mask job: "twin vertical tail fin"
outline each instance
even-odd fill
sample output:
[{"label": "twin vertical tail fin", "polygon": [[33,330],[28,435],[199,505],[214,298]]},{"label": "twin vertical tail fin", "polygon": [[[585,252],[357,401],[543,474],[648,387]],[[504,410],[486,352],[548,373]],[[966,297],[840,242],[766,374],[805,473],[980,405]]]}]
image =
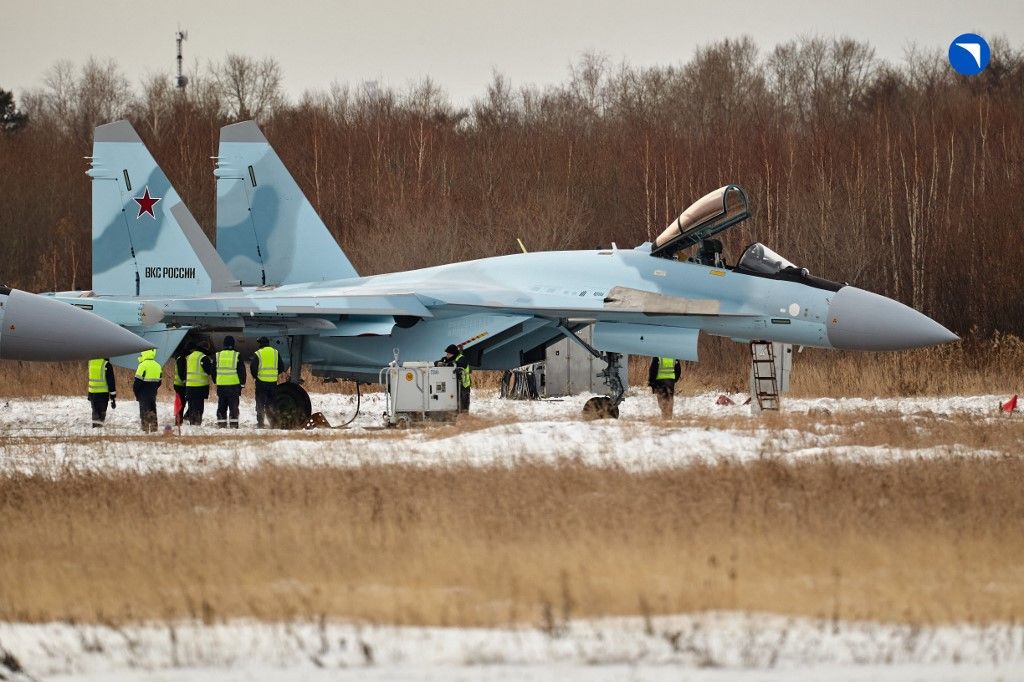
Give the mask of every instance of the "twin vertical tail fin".
[{"label": "twin vertical tail fin", "polygon": [[134,129],[128,121],[118,121],[96,127],[91,168],[87,173],[92,179],[92,234],[93,290],[98,295],[152,296],[194,295],[237,289],[240,281],[228,269]]},{"label": "twin vertical tail fin", "polygon": [[217,169],[217,250],[223,260],[244,285],[274,285],[354,278],[358,276],[352,265],[254,121],[247,121],[223,127],[221,131]]}]

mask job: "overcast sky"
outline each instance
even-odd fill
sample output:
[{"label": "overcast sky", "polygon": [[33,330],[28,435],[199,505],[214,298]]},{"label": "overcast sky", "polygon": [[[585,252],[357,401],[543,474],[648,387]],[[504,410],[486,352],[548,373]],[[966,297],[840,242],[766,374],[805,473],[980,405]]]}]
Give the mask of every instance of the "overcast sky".
[{"label": "overcast sky", "polygon": [[460,105],[483,93],[494,69],[510,77],[514,85],[558,83],[564,79],[570,63],[589,50],[637,65],[674,64],[689,60],[696,47],[725,37],[752,36],[763,50],[802,34],[845,35],[872,43],[881,58],[899,62],[909,44],[945,50],[957,34],[974,31],[989,39],[999,34],[1024,47],[1024,0],[847,0],[839,2],[801,0],[669,2],[635,0],[558,2],[554,0],[452,1],[439,0],[338,2],[294,0],[231,2],[219,0],[101,1],[11,0],[5,3],[0,30],[0,87],[21,91],[39,86],[46,70],[60,58],[80,63],[90,55],[115,59],[133,82],[145,74],[174,71],[174,35],[179,25],[189,33],[184,47],[186,66],[222,58],[228,52],[275,57],[282,66],[287,93],[294,99],[306,89],[325,88],[333,81],[355,84],[370,80],[401,88],[429,74]]}]

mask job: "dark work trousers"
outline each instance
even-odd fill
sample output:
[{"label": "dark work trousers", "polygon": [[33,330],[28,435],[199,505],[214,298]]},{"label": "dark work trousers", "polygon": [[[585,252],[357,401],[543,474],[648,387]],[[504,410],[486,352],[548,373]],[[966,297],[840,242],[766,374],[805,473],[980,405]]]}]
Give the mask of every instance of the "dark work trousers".
[{"label": "dark work trousers", "polygon": [[186,387],[187,408],[184,417],[185,421],[191,425],[201,425],[205,406],[205,401],[209,396],[209,386],[200,386],[198,387]]},{"label": "dark work trousers", "polygon": [[143,432],[149,433],[157,431],[157,410],[156,401],[159,384],[153,383],[151,389],[149,386],[136,392],[136,398],[139,405],[140,415],[140,419]]},{"label": "dark work trousers", "polygon": [[103,427],[105,421],[109,400],[109,393],[105,392],[101,393],[90,393],[89,398],[92,409],[92,426],[95,428]]},{"label": "dark work trousers", "polygon": [[265,416],[268,410],[272,409],[275,396],[277,392],[277,383],[274,383],[255,380],[255,402],[257,423],[258,427],[263,427]]},{"label": "dark work trousers", "polygon": [[655,395],[663,418],[671,418],[673,415],[673,411],[675,387],[675,381],[671,380],[656,380],[651,384],[652,391]]},{"label": "dark work trousers", "polygon": [[460,411],[468,412],[470,407],[471,387],[464,387],[460,385],[459,389]]},{"label": "dark work trousers", "polygon": [[241,390],[241,386],[237,385],[235,386],[217,386],[218,405],[216,414],[218,427],[222,428],[226,427],[229,422],[232,428],[239,428],[239,405]]},{"label": "dark work trousers", "polygon": [[175,414],[175,424],[180,425],[183,421],[184,414],[187,408],[187,399],[186,386],[173,386],[176,395],[180,397],[181,407],[181,412]]}]

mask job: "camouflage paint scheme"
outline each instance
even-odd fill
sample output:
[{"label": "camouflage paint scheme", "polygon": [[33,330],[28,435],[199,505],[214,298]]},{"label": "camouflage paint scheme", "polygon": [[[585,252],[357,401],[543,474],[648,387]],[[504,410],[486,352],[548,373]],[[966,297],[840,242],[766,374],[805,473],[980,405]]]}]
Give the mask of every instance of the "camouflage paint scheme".
[{"label": "camouflage paint scheme", "polygon": [[[217,246],[215,250],[129,123],[121,121],[97,127],[93,155],[93,291],[56,294],[71,303],[85,296],[111,306],[94,310],[155,344],[162,364],[188,333],[229,333],[248,341],[265,334],[293,363],[309,365],[316,373],[372,381],[397,352],[403,360],[435,360],[450,342],[462,346],[474,367],[506,370],[541,358],[545,347],[584,325],[594,323],[593,346],[598,351],[697,360],[697,341],[700,331],[741,341],[768,340],[825,348],[895,350],[951,341],[957,337],[924,315],[897,302],[854,287],[837,285],[838,291],[652,255],[649,242],[632,249],[523,253],[360,278],[255,123],[245,122],[223,128],[217,167]],[[132,324],[132,313],[147,319]]]}]

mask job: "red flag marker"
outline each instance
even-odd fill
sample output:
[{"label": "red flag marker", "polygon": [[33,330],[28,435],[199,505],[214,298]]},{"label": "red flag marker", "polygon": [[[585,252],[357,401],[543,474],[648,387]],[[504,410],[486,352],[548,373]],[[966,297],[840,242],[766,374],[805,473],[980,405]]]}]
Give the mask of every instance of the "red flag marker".
[{"label": "red flag marker", "polygon": [[1017,407],[1018,395],[1014,394],[1009,400],[1004,403],[1000,404],[1000,409],[1005,412],[1009,413],[1015,411]]}]

